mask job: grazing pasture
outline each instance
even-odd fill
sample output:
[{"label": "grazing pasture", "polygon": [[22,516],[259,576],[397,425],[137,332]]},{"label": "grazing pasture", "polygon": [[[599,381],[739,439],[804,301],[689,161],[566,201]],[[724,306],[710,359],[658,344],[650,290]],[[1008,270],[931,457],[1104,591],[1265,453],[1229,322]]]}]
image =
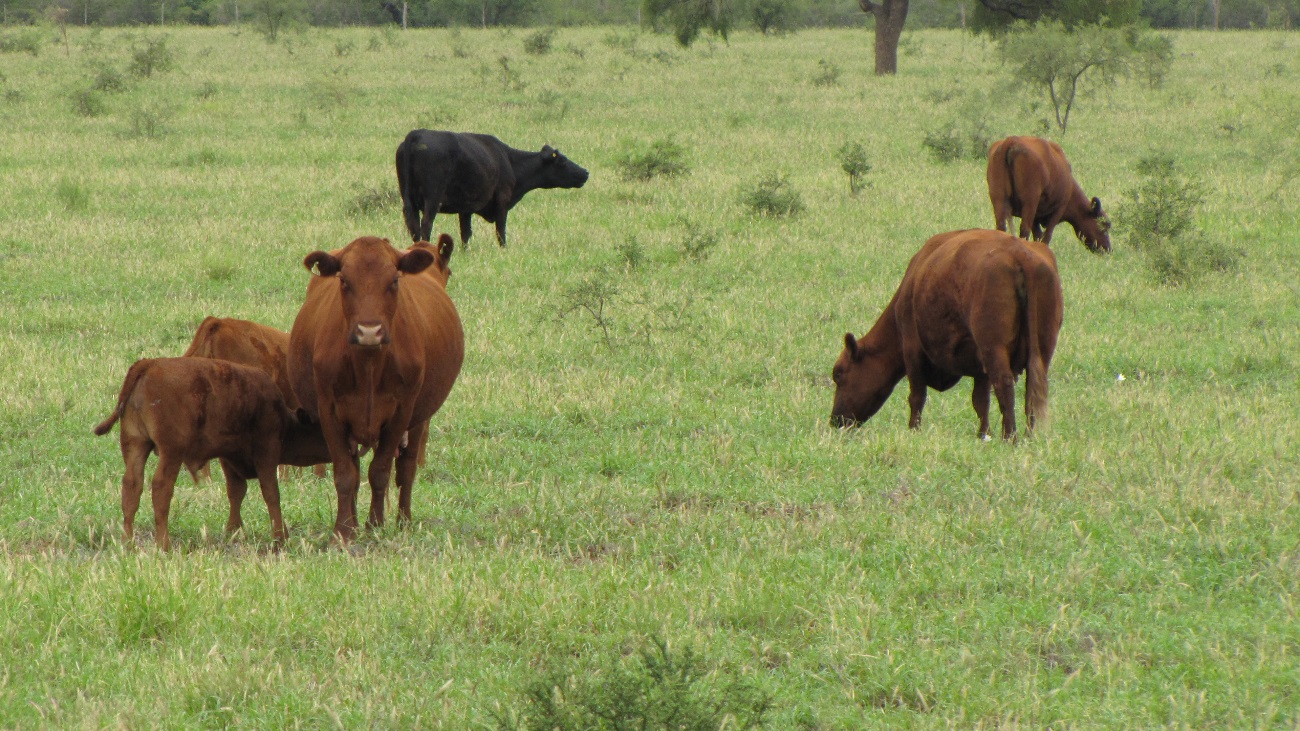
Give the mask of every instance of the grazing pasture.
[{"label": "grazing pasture", "polygon": [[[1111,256],[1097,257],[1065,235],[1053,240],[1066,304],[1051,373],[1050,420],[1017,445],[977,441],[966,384],[930,402],[920,431],[907,430],[907,398],[894,398],[862,429],[830,428],[831,370],[846,331],[865,332],[893,294],[908,260],[931,234],[989,223],[984,157],[937,163],[921,143],[936,126],[976,115],[990,138],[1049,130],[1047,103],[1011,87],[995,46],[951,31],[907,34],[897,77],[873,76],[869,31],[808,31],[770,39],[747,33],[686,50],[627,28],[558,29],[549,54],[524,53],[525,31],[316,29],[269,44],[251,31],[167,29],[174,69],[132,77],[128,54],[158,31],[70,31],[70,43],[0,59],[0,725],[9,728],[526,728],[539,697],[577,699],[605,678],[623,678],[656,641],[700,659],[699,690],[736,688],[769,701],[767,727],[803,729],[998,727],[1293,727],[1300,723],[1300,387],[1299,182],[1300,36],[1283,32],[1174,34],[1176,61],[1159,89],[1133,79],[1078,103],[1064,144],[1080,184],[1113,212],[1130,203],[1139,159],[1164,152],[1207,192],[1195,220],[1208,236],[1245,252],[1236,269],[1165,287],[1118,225]],[[290,541],[277,554],[256,500],[233,541],[211,529],[227,508],[220,482],[179,487],[170,513],[171,555],[153,550],[148,518],[137,523],[138,550],[122,549],[116,445],[91,435],[136,358],[180,355],[204,315],[245,318],[287,330],[307,290],[302,257],[370,234],[405,242],[392,150],[415,127],[487,132],[519,146],[554,145],[592,172],[585,188],[536,194],[512,212],[510,249],[477,237],[454,257],[448,290],[465,325],[465,361],[454,391],[431,423],[427,460],[415,481],[411,525],[363,532],[345,549],[331,543],[336,494],[330,481],[304,475],[280,483]],[[621,175],[617,163],[650,148],[679,151],[672,176]],[[836,151],[856,142],[867,152],[861,187],[846,185]],[[764,188],[799,206],[746,205]]]}]

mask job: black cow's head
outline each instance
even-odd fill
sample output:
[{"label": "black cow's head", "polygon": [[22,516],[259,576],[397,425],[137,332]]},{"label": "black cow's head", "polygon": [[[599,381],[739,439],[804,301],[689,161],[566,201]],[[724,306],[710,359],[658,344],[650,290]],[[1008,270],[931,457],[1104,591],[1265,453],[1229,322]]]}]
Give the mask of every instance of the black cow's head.
[{"label": "black cow's head", "polygon": [[537,183],[534,187],[547,189],[556,188],[579,188],[583,186],[589,177],[589,172],[585,169],[574,163],[553,147],[545,145],[539,153],[541,163]]},{"label": "black cow's head", "polygon": [[1093,197],[1085,214],[1076,221],[1070,221],[1077,236],[1089,250],[1095,253],[1109,253],[1112,249],[1109,236],[1110,224],[1109,219],[1103,210],[1099,198]]}]

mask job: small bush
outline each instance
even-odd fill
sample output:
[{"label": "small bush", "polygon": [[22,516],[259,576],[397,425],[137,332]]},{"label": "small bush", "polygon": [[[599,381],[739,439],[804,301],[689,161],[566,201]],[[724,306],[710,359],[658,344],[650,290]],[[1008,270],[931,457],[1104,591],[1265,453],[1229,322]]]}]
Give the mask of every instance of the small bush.
[{"label": "small bush", "polygon": [[684,147],[669,138],[653,141],[648,147],[629,150],[615,160],[615,165],[623,179],[633,181],[648,181],[656,177],[677,177],[689,173],[689,165],[685,162],[686,152]]},{"label": "small bush", "polygon": [[1210,239],[1195,223],[1196,210],[1204,200],[1203,186],[1179,173],[1172,157],[1165,155],[1152,155],[1141,160],[1135,168],[1140,178],[1138,185],[1127,193],[1132,201],[1119,210],[1117,217],[1128,232],[1130,244],[1144,255],[1157,279],[1164,283],[1174,285],[1186,284],[1211,271],[1226,271],[1235,267],[1244,253],[1239,249]]},{"label": "small bush", "polygon": [[692,230],[687,236],[682,245],[683,254],[686,258],[698,261],[702,261],[708,258],[720,241],[720,236],[714,231],[696,231]]},{"label": "small bush", "polygon": [[91,85],[92,90],[107,93],[118,93],[126,90],[128,82],[126,77],[115,66],[105,63],[96,68]]},{"label": "small bush", "polygon": [[65,209],[71,212],[84,212],[89,209],[91,197],[89,190],[77,181],[62,178],[56,186],[56,195],[62,203]]},{"label": "small bush", "polygon": [[740,195],[741,202],[750,208],[752,212],[758,215],[781,216],[799,214],[805,207],[800,194],[789,183],[788,179],[780,173],[772,173],[751,186],[742,188]]},{"label": "small bush", "polygon": [[93,89],[79,89],[70,94],[72,111],[80,116],[89,118],[104,115],[108,110],[107,104],[101,93]]},{"label": "small bush", "polygon": [[354,196],[349,206],[349,211],[356,216],[365,216],[374,213],[397,208],[401,202],[400,196],[395,187],[383,185],[364,188]]},{"label": "small bush", "polygon": [[525,52],[532,55],[544,55],[549,53],[552,49],[553,41],[555,33],[554,29],[546,28],[534,32],[524,37],[523,46]]},{"label": "small bush", "polygon": [[772,699],[743,678],[729,677],[711,669],[689,648],[674,652],[665,641],[658,640],[629,660],[618,658],[606,661],[601,668],[558,667],[544,671],[523,689],[524,708],[517,719],[498,718],[498,728],[528,731],[612,731],[616,729],[638,729],[663,731],[727,729],[737,731],[760,728],[772,706]]},{"label": "small bush", "polygon": [[129,67],[130,73],[141,78],[150,78],[155,73],[162,73],[173,69],[176,64],[175,53],[167,46],[168,36],[159,36],[155,37],[145,37],[142,41],[143,45],[133,46]]},{"label": "small bush", "polygon": [[839,82],[840,70],[837,65],[825,59],[819,61],[819,70],[812,80],[815,86],[824,87],[834,86]]},{"label": "small bush", "polygon": [[568,100],[566,96],[552,89],[547,89],[540,92],[536,99],[538,111],[533,118],[538,121],[557,121],[563,119],[566,115],[569,107]]},{"label": "small bush", "polygon": [[644,248],[634,236],[629,235],[624,242],[616,246],[616,250],[625,266],[628,271],[635,270],[644,262],[646,257]]},{"label": "small bush", "polygon": [[377,52],[382,50],[384,46],[382,38],[376,34],[372,34],[368,42],[367,50],[370,52]]},{"label": "small bush", "polygon": [[356,48],[356,43],[351,39],[337,39],[334,44],[334,52],[337,57],[344,57],[353,53]]},{"label": "small bush", "polygon": [[1151,89],[1157,89],[1161,87],[1167,74],[1172,66],[1174,55],[1173,39],[1166,35],[1152,32],[1140,36],[1133,41],[1133,56],[1131,64],[1137,76]]},{"label": "small bush", "polygon": [[305,91],[313,106],[323,111],[331,111],[337,108],[347,108],[358,93],[357,88],[349,81],[341,69],[335,69],[333,72],[311,79],[305,87]]},{"label": "small bush", "polygon": [[218,283],[227,283],[233,280],[238,270],[237,262],[229,255],[223,253],[205,254],[202,263],[202,269],[205,275],[212,281]]},{"label": "small bush", "polygon": [[611,306],[619,295],[617,287],[604,272],[598,272],[565,289],[563,296],[564,301],[557,319],[562,320],[574,312],[585,312],[591,317],[593,326],[600,329],[606,346],[612,351],[613,343],[610,332],[613,322],[610,313]]},{"label": "small bush", "polygon": [[24,52],[37,57],[44,41],[44,36],[38,28],[21,28],[11,31],[0,33],[0,52],[11,53]]},{"label": "small bush", "polygon": [[145,104],[131,110],[128,119],[129,125],[128,136],[138,138],[157,138],[166,133],[166,125],[173,115],[173,111],[168,107],[152,104]]},{"label": "small bush", "polygon": [[838,149],[837,154],[842,170],[848,175],[851,194],[855,195],[865,187],[864,175],[872,169],[868,161],[866,151],[861,143],[853,142],[846,142]]},{"label": "small bush", "polygon": [[927,131],[922,142],[923,146],[929,151],[936,161],[946,164],[959,160],[966,156],[966,145],[960,134],[953,127],[945,127]]},{"label": "small bush", "polygon": [[220,90],[218,85],[212,81],[206,81],[200,86],[196,92],[196,97],[201,100],[207,100],[215,97]]}]

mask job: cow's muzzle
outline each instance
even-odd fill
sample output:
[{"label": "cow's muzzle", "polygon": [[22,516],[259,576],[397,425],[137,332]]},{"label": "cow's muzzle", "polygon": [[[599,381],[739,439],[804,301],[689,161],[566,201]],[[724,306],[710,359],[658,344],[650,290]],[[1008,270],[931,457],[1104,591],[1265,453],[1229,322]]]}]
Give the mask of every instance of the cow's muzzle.
[{"label": "cow's muzzle", "polygon": [[378,347],[388,343],[386,328],[381,324],[368,324],[358,323],[353,330],[349,339],[350,344],[366,347]]}]

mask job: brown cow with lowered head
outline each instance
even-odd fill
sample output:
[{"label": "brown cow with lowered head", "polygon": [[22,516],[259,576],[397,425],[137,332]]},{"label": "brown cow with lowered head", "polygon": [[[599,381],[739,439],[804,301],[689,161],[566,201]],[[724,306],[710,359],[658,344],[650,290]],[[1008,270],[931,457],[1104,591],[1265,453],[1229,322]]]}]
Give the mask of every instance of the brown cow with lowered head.
[{"label": "brown cow with lowered head", "polygon": [[308,283],[306,300],[291,329],[288,366],[291,384],[305,411],[320,420],[333,464],[338,507],[334,531],[342,541],[352,540],[358,525],[356,503],[360,480],[359,458],[362,447],[375,450],[368,472],[372,495],[368,524],[375,527],[384,524],[384,501],[395,459],[399,494],[399,520],[408,520],[418,452],[427,437],[429,421],[448,396],[461,367],[464,351],[463,331],[456,308],[444,289],[453,240],[444,233],[436,246],[414,246],[407,250],[396,249],[385,239],[362,236],[338,251],[314,251],[305,257],[304,266],[315,274]]},{"label": "brown cow with lowered head", "polygon": [[[300,405],[289,384],[286,363],[289,338],[289,333],[258,323],[246,320],[208,316],[200,324],[184,357],[199,357],[225,360],[258,368],[270,375],[280,390],[290,410],[296,410]],[[196,482],[211,475],[209,466],[205,464],[200,470],[191,473]],[[313,473],[320,478],[327,475],[324,464],[316,464]]]},{"label": "brown cow with lowered head", "polygon": [[1062,320],[1063,300],[1055,259],[1048,246],[991,230],[967,230],[940,234],[929,239],[910,262],[898,290],[870,331],[859,340],[847,332],[844,350],[835,363],[832,376],[836,386],[831,422],[836,425],[854,426],[876,414],[904,375],[909,381],[910,428],[919,428],[928,387],[945,392],[966,375],[974,379],[972,402],[980,421],[979,437],[987,438],[990,386],[995,394],[1002,414],[1002,436],[1007,439],[1015,437],[1014,388],[1017,375],[1027,370],[1025,410],[1030,431],[1046,414],[1048,391],[1047,374]]},{"label": "brown cow with lowered head", "polygon": [[106,434],[120,418],[120,445],[125,465],[122,490],[125,541],[133,540],[134,519],[142,496],[144,467],[151,451],[159,455],[151,486],[158,547],[169,551],[168,515],[176,477],[182,465],[192,470],[214,458],[221,459],[231,509],[225,530],[232,532],[242,527],[240,511],[249,478],[257,478],[270,515],[274,539],[281,543],[287,536],[280,509],[277,470],[278,464],[311,465],[329,458],[320,428],[303,413],[290,410],[275,383],[260,369],[219,360],[183,357],[139,360],[128,370],[113,413],[93,429],[96,435]]},{"label": "brown cow with lowered head", "polygon": [[1021,217],[1019,236],[1024,239],[1033,238],[1049,245],[1055,227],[1062,221],[1069,222],[1078,237],[1093,253],[1110,252],[1109,224],[1098,197],[1088,198],[1072,175],[1072,170],[1059,144],[1037,137],[1011,136],[996,143],[990,148],[987,172],[987,181],[997,229],[1006,232],[1013,216]]}]

